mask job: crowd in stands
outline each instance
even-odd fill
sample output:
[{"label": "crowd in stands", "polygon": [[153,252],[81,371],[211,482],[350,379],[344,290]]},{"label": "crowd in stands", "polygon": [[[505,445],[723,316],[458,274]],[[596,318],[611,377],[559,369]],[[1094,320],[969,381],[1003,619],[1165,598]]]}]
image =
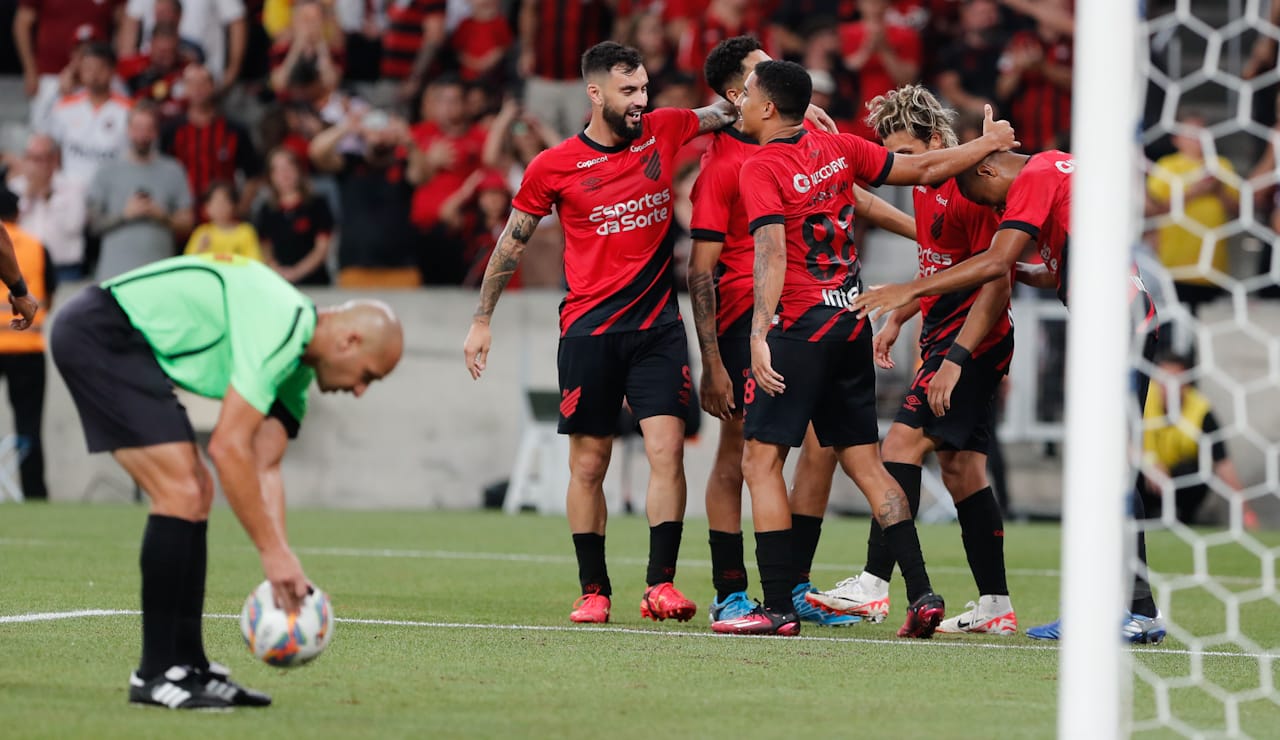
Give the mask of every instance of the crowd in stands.
[{"label": "crowd in stands", "polygon": [[[20,196],[22,224],[44,242],[62,279],[104,278],[167,254],[224,249],[262,259],[298,284],[397,287],[477,284],[526,165],[540,152],[577,132],[589,114],[578,65],[583,49],[610,37],[638,48],[646,61],[652,106],[699,106],[715,97],[701,77],[707,51],[722,39],[744,33],[758,36],[772,56],[800,61],[810,70],[816,99],[846,132],[867,136],[864,102],[901,84],[925,81],[961,114],[958,131],[979,132],[984,105],[1011,119],[1026,150],[1070,149],[1073,2],[1064,0],[583,0],[568,3],[531,0],[20,0],[12,24],[16,65],[29,98],[26,147],[4,153],[7,185]],[[1229,161],[1205,162],[1200,140],[1205,116],[1191,109],[1179,115],[1179,134],[1152,148],[1147,213],[1162,226],[1151,235],[1152,252],[1175,273],[1178,297],[1193,308],[1221,293],[1200,264],[1201,239],[1195,226],[1218,227],[1240,212]],[[553,216],[539,230],[519,278],[524,285],[560,285],[560,233]],[[676,164],[684,186],[695,179],[705,140],[692,142]],[[1262,36],[1243,74],[1259,76],[1276,57]],[[1191,226],[1164,218],[1180,181]],[[1271,188],[1256,188],[1255,213],[1271,213]],[[1252,176],[1265,178],[1276,166],[1269,146]],[[1226,245],[1218,245],[1210,266],[1226,273]],[[688,237],[678,218],[672,236],[681,247]]]},{"label": "crowd in stands", "polygon": [[[578,68],[583,50],[610,37],[641,49],[650,79],[651,106],[699,106],[714,97],[701,75],[706,53],[722,39],[746,33],[758,36],[774,57],[795,59],[809,67],[818,98],[845,131],[867,136],[862,103],[900,84],[922,80],[933,83],[976,129],[985,103],[1013,118],[1024,144],[1033,149],[1066,147],[1070,108],[1071,14],[1070,0],[582,0],[567,3],[507,0],[19,0],[12,33],[30,106],[25,150],[5,153],[8,186],[20,196],[22,224],[44,241],[63,279],[104,278],[168,254],[223,250],[264,260],[296,284],[362,286],[475,285],[499,233],[524,167],[536,154],[579,131],[589,112]],[[525,285],[559,285],[559,232],[552,217],[541,229],[520,278]],[[703,143],[694,142],[676,164],[686,189],[696,176]]]}]

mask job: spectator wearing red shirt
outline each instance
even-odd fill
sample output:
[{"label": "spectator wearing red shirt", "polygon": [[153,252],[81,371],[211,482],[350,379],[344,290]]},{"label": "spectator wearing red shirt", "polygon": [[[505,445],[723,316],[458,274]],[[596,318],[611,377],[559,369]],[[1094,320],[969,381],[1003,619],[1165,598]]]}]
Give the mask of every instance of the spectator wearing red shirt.
[{"label": "spectator wearing red shirt", "polygon": [[47,116],[60,95],[59,76],[72,61],[72,51],[82,43],[93,40],[102,41],[111,39],[112,30],[124,7],[124,0],[19,0],[13,23],[13,40],[22,66],[25,92],[30,99],[30,126],[42,131]]},{"label": "spectator wearing red shirt", "polygon": [[421,113],[423,120],[411,128],[411,135],[416,145],[424,154],[425,167],[423,180],[413,199],[412,220],[420,229],[429,230],[438,224],[441,203],[464,183],[470,173],[480,167],[486,135],[485,130],[468,122],[463,99],[464,87],[456,75],[444,75],[431,83],[423,97]]},{"label": "spectator wearing red shirt", "polygon": [[1009,100],[1009,117],[1016,127],[1023,151],[1036,152],[1052,149],[1067,149],[1071,118],[1072,52],[1071,38],[1052,24],[1041,21],[1034,32],[1026,31],[1015,34],[1009,41],[998,63],[1000,74],[996,84],[996,94],[1000,100]]},{"label": "spectator wearing red shirt", "polygon": [[498,0],[472,0],[472,15],[461,22],[450,37],[450,44],[459,59],[461,80],[469,82],[484,78],[500,67],[501,62],[514,43],[514,35],[506,17],[502,13]]},{"label": "spectator wearing red shirt", "polygon": [[156,104],[163,124],[181,114],[183,103],[179,98],[178,92],[181,88],[181,79],[184,66],[192,61],[183,57],[178,33],[175,26],[159,26],[153,33],[149,51],[121,59],[117,65],[117,73],[124,82],[134,100],[151,100]]},{"label": "spectator wearing red shirt", "polygon": [[761,45],[770,56],[780,56],[782,52],[771,43],[771,36],[757,7],[747,0],[712,0],[706,12],[695,18],[686,26],[680,38],[676,54],[676,64],[679,69],[692,75],[697,79],[702,100],[714,99],[715,95],[704,79],[703,66],[710,51],[719,43],[725,39],[742,35],[754,35],[761,41]]},{"label": "spectator wearing red shirt", "polygon": [[[918,80],[922,51],[919,33],[910,28],[889,23],[886,16],[890,7],[889,0],[858,0],[858,7],[862,17],[860,21],[842,26],[840,30],[842,52],[846,66],[860,75],[860,102],[869,101],[900,86]],[[876,134],[863,122],[861,102],[857,107],[857,134],[876,141]]]}]

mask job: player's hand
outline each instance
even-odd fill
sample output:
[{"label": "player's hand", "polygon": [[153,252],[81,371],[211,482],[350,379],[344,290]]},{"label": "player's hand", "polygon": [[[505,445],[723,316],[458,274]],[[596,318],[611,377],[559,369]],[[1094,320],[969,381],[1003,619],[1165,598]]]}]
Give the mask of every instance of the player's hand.
[{"label": "player's hand", "polygon": [[915,298],[909,284],[891,284],[880,286],[873,286],[857,295],[851,303],[849,309],[857,314],[859,319],[866,318],[874,320],[878,317],[905,305]]},{"label": "player's hand", "polygon": [[894,368],[895,364],[892,358],[891,349],[899,337],[902,325],[891,318],[879,332],[875,333],[873,340],[873,354],[875,363],[883,369],[890,370]]},{"label": "player's hand", "polygon": [[289,613],[297,613],[311,586],[298,560],[291,550],[286,547],[282,550],[271,554],[263,554],[262,563],[267,580],[271,581],[275,605]]},{"label": "player's hand", "polygon": [[38,302],[29,294],[18,299],[10,293],[9,300],[14,316],[10,323],[11,328],[15,330],[24,330],[30,327],[39,308]]},{"label": "player's hand", "polygon": [[772,368],[771,359],[771,351],[766,340],[762,338],[751,339],[752,374],[757,387],[771,396],[781,395],[785,390],[784,378]]},{"label": "player's hand", "polygon": [[953,391],[961,376],[962,370],[961,366],[949,360],[944,360],[933,378],[929,380],[927,393],[929,405],[935,417],[943,417],[950,408],[951,398]]},{"label": "player's hand", "polygon": [[491,331],[488,323],[483,321],[473,321],[464,343],[464,357],[467,368],[473,378],[478,380],[485,369],[491,344]]},{"label": "player's hand", "polygon": [[811,103],[806,111],[805,120],[820,130],[828,133],[835,134],[839,132],[834,121],[825,110]]},{"label": "player's hand", "polygon": [[1017,140],[1013,127],[1007,120],[994,120],[994,111],[991,105],[984,105],[983,137],[991,137],[993,143],[999,151],[1009,151],[1015,149],[1022,144]]},{"label": "player's hand", "polygon": [[732,381],[722,361],[717,358],[710,362],[704,362],[700,388],[700,397],[702,410],[719,419],[724,420],[730,419],[735,409]]}]

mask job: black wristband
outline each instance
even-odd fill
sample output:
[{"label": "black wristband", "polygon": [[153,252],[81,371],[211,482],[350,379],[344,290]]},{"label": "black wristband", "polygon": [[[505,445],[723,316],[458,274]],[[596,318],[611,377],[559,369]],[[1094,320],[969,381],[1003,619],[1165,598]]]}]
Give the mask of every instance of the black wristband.
[{"label": "black wristband", "polygon": [[958,343],[953,343],[948,351],[945,359],[954,363],[962,367],[970,357],[970,351]]},{"label": "black wristband", "polygon": [[24,280],[21,276],[16,282],[8,286],[11,294],[15,298],[22,298],[28,296],[28,288]]}]

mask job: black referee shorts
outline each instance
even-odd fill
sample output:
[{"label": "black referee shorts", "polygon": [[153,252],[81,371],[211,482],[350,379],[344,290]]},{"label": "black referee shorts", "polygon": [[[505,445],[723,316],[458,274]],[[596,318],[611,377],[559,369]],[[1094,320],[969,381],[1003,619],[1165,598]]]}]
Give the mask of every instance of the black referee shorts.
[{"label": "black referee shorts", "polygon": [[173,384],[159,365],[150,346],[109,292],[97,286],[89,286],[80,291],[56,313],[50,340],[52,357],[69,390],[79,414],[90,453],[178,442],[195,442],[195,434],[184,407],[175,394]]}]

